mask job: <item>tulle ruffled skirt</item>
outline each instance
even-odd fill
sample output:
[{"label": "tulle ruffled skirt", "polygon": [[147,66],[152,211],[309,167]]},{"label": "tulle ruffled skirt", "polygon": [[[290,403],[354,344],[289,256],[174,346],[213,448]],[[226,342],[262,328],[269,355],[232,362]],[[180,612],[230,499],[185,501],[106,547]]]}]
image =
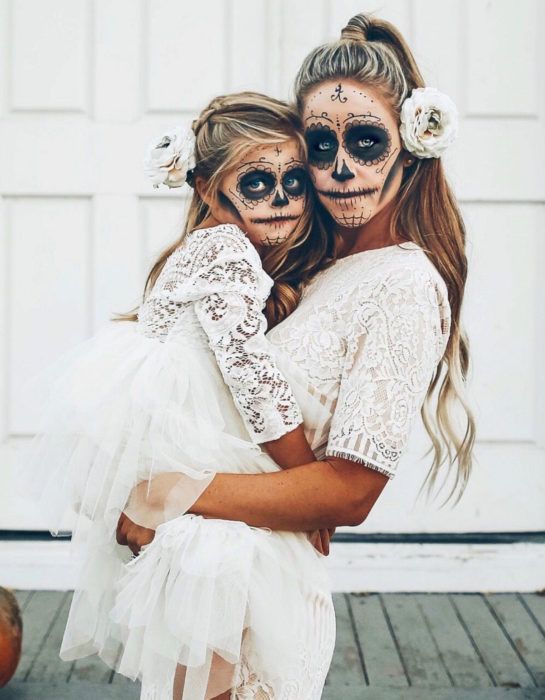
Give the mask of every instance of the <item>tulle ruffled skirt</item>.
[{"label": "tulle ruffled skirt", "polygon": [[[280,697],[285,679],[300,674],[301,634],[313,627],[308,612],[309,594],[330,600],[328,576],[322,559],[303,533],[275,532],[236,521],[215,520],[185,513],[218,472],[253,473],[277,471],[278,467],[250,441],[209,348],[194,338],[179,336],[167,343],[142,335],[135,323],[111,324],[63,358],[43,376],[49,398],[38,433],[28,450],[19,486],[35,498],[52,532],[58,531],[67,513],[73,513],[73,544],[83,561],[62,644],[61,657],[68,660],[96,653],[112,668],[151,687],[183,673],[183,700],[211,698],[231,687],[240,668],[243,647],[245,664]],[[155,539],[136,557],[115,541],[117,520],[124,509],[134,521],[156,530]],[[136,486],[145,484],[144,498],[131,498]]]}]

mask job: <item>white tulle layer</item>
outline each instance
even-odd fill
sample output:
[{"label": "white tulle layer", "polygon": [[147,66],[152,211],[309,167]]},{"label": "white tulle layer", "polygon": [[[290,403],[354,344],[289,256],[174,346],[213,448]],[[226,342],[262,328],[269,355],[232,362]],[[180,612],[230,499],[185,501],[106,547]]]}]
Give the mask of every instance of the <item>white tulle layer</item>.
[{"label": "white tulle layer", "polygon": [[242,643],[245,636],[245,661],[257,674],[261,682],[281,691],[283,679],[296,676],[300,653],[299,632],[309,627],[306,599],[310,590],[327,596],[329,583],[322,556],[315,551],[303,533],[277,532],[248,526],[243,522],[207,519],[190,513],[158,526],[154,541],[143,548],[139,556],[131,559],[106,531],[97,525],[92,528],[93,534],[72,605],[61,649],[61,658],[71,660],[96,653],[112,668],[133,679],[159,685],[162,678],[172,678],[178,665],[186,666],[183,700],[198,700],[215,696],[231,687],[236,665],[240,660]]},{"label": "white tulle layer", "polygon": [[[186,667],[183,700],[202,700],[229,689],[245,637],[246,660],[261,679],[276,688],[297,658],[296,635],[292,631],[309,627],[304,596],[313,590],[327,594],[329,583],[322,556],[315,551],[304,533],[273,532],[236,521],[212,520],[184,513],[219,471],[238,473],[274,472],[279,468],[250,441],[209,349],[181,336],[169,342],[143,336],[133,323],[111,324],[63,358],[41,378],[50,393],[41,427],[29,450],[20,484],[34,495],[51,530],[57,531],[67,511],[74,511],[73,544],[84,560],[62,644],[61,656],[67,660],[98,653],[109,666],[149,685],[172,676],[178,665]],[[170,483],[170,510],[159,515],[155,539],[135,558],[115,541],[116,524],[135,484],[165,473],[180,476]],[[136,507],[130,517],[148,527],[146,511]],[[316,416],[322,408],[308,399],[307,414]]]},{"label": "white tulle layer", "polygon": [[[177,489],[177,515],[185,512],[207,486],[220,466],[222,472],[251,473],[278,470],[277,466],[250,441],[210,350],[181,335],[166,342],[140,334],[135,323],[124,322],[107,325],[90,340],[75,349],[35,381],[49,398],[42,412],[42,424],[26,455],[22,478],[24,485],[38,501],[51,530],[56,531],[66,512],[71,511],[91,520],[103,519],[113,529],[133,487],[138,483],[164,473],[180,474],[182,488]],[[138,514],[132,511],[131,518],[139,522]]]}]

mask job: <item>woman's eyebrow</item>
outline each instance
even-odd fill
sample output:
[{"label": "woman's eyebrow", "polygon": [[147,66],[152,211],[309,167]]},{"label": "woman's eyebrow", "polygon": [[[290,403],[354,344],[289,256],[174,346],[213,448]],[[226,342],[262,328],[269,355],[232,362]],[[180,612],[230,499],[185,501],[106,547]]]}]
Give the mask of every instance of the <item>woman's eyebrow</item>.
[{"label": "woman's eyebrow", "polygon": [[305,122],[311,119],[324,119],[332,123],[334,121],[327,116],[326,117],[327,112],[324,112],[319,115],[313,114],[312,113],[309,117],[305,118]]},{"label": "woman's eyebrow", "polygon": [[349,120],[356,118],[363,117],[376,120],[380,122],[381,118],[375,115],[373,115],[369,113],[358,114],[354,114],[350,113],[343,121],[343,123],[344,123]]}]

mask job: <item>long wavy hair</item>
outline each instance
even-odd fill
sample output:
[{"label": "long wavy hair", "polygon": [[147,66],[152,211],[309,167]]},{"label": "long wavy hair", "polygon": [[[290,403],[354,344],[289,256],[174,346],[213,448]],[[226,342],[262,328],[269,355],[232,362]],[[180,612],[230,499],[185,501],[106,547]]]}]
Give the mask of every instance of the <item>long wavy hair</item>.
[{"label": "long wavy hair", "polygon": [[[289,140],[296,140],[304,161],[307,153],[300,118],[296,110],[285,102],[252,91],[215,97],[192,124],[195,135],[195,165],[190,182],[201,176],[205,182],[207,200],[218,202],[222,182],[227,174],[236,167],[248,152],[257,146],[284,143]],[[288,239],[279,245],[266,249],[262,260],[264,269],[275,281],[264,310],[270,327],[276,325],[294,310],[299,302],[304,284],[317,272],[331,262],[333,244],[322,220],[323,213],[312,190],[309,186],[304,212],[295,230]],[[200,226],[210,213],[210,207],[194,187],[184,227],[180,237],[161,253],[151,268],[144,287],[143,302],[149,296],[168,258],[182,243],[187,233]],[[138,321],[138,308],[130,312],[116,315],[113,320]]]},{"label": "long wavy hair", "polygon": [[[445,501],[456,494],[455,503],[459,500],[470,476],[475,435],[475,423],[465,397],[465,387],[469,364],[468,340],[459,322],[467,273],[464,223],[455,198],[450,188],[440,158],[416,159],[415,165],[407,168],[394,206],[390,232],[393,241],[397,240],[396,231],[403,231],[403,237],[413,241],[423,249],[446,283],[452,317],[451,332],[443,358],[432,379],[422,410],[423,422],[431,439],[434,458],[423,485],[427,485],[428,495],[434,489],[441,466],[447,461],[448,466],[440,491],[455,468],[454,479]],[[414,88],[424,87],[425,83],[410,50],[399,31],[389,22],[364,14],[359,14],[350,19],[339,40],[316,48],[304,60],[295,81],[295,97],[301,115],[307,95],[319,84],[334,79],[351,78],[377,89],[386,101],[399,122],[402,103]]]}]

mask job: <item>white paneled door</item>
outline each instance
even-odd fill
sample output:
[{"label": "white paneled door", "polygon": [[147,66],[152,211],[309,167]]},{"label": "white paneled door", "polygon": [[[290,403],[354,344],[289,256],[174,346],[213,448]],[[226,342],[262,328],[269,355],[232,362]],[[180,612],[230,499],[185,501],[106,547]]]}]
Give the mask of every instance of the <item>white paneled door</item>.
[{"label": "white paneled door", "polygon": [[191,118],[216,94],[251,88],[287,98],[299,61],[315,44],[335,37],[352,14],[367,9],[398,24],[413,48],[428,83],[450,94],[460,108],[460,137],[446,163],[467,222],[471,271],[464,314],[474,354],[472,388],[479,429],[476,471],[465,496],[456,509],[441,508],[416,496],[427,466],[423,431],[417,430],[405,462],[364,526],[365,531],[391,532],[545,530],[545,282],[545,146],[543,56],[544,3],[537,0],[444,0],[431,12],[428,0],[297,0],[0,0],[0,247],[2,278],[0,365],[0,529],[35,529],[42,526],[27,502],[7,491],[8,471],[17,469],[19,447],[34,431],[37,418],[32,402],[23,396],[26,381],[65,350],[86,338],[114,312],[130,309],[138,302],[149,265],[161,249],[177,235],[183,222],[184,198],[178,191],[154,192],[142,172],[142,159],[147,144],[164,129]]}]

